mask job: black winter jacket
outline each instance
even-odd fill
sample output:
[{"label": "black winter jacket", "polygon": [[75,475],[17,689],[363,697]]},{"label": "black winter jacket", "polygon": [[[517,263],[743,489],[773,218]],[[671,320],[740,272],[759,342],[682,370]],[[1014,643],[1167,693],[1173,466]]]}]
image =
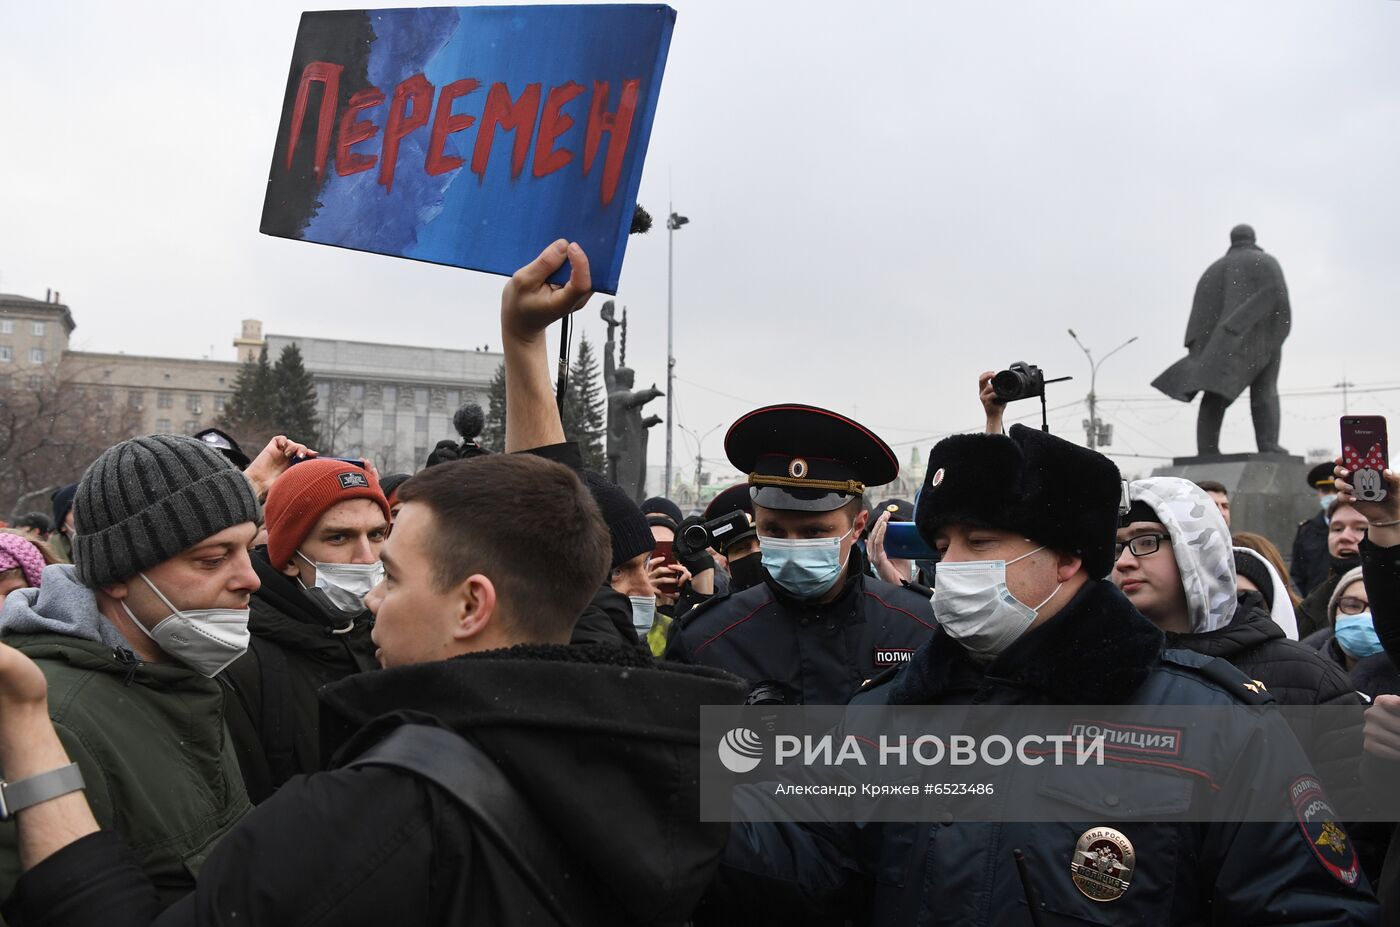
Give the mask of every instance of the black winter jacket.
[{"label": "black winter jacket", "polygon": [[324,685],[378,666],[371,634],[373,621],[367,609],[354,619],[347,631],[343,616],[332,616],[305,594],[298,580],[274,569],[263,547],[250,556],[262,585],[250,600],[249,628],[252,636],[250,650],[217,677],[234,691],[226,715],[250,798],[256,805],[294,774],[321,770],[318,690]]},{"label": "black winter jacket", "polygon": [[[746,916],[754,924],[787,911],[786,923],[798,922],[797,913],[842,911],[859,923],[1010,927],[1031,924],[1013,850],[1023,850],[1040,901],[1043,924],[1264,925],[1374,925],[1377,906],[1347,840],[1343,851],[1317,847],[1297,823],[1208,824],[1138,820],[1106,811],[1102,789],[1106,781],[1116,796],[1147,788],[1155,795],[1204,787],[1170,765],[1144,773],[1141,765],[1111,766],[1112,780],[1067,779],[1058,784],[1084,820],[1059,823],[892,823],[796,825],[767,816],[762,789],[736,789],[735,824],[706,914],[722,924]],[[1248,695],[1245,678],[1225,664],[1185,651],[1162,651],[1164,636],[1107,581],[1090,583],[1055,616],[1029,632],[983,669],[941,628],[903,669],[867,688],[852,704],[1141,705],[1231,706]],[[1197,743],[1179,762],[1199,770],[1214,770],[1222,801],[1234,803],[1257,791],[1282,797],[1308,769],[1295,741],[1270,737],[1267,753],[1231,742]],[[1070,880],[1075,842],[1095,827],[1112,827],[1126,835],[1136,850],[1136,867],[1124,895],[1107,903],[1088,899]],[[1034,788],[1039,767],[1005,766],[1010,790]],[[1120,812],[1134,803],[1113,801]]]},{"label": "black winter jacket", "polygon": [[1329,569],[1329,561],[1327,545],[1328,525],[1325,513],[1319,512],[1314,516],[1300,523],[1295,536],[1289,568],[1290,576],[1300,596],[1307,596],[1318,585],[1326,579]]},{"label": "black winter jacket", "polygon": [[1278,703],[1286,705],[1354,705],[1362,702],[1345,671],[1319,656],[1316,648],[1287,638],[1283,630],[1272,619],[1263,598],[1258,593],[1248,592],[1242,595],[1234,617],[1229,625],[1212,632],[1196,634],[1167,634],[1167,645],[1225,659],[1251,679],[1262,683]]},{"label": "black winter jacket", "polygon": [[[709,881],[725,841],[727,824],[698,822],[699,706],[736,704],[744,693],[737,681],[715,670],[658,665],[647,656],[614,647],[515,647],[351,677],[324,689],[327,740],[353,729],[325,772],[292,779],[227,835],[205,864],[195,891],[153,922],[159,925],[338,925],[542,925],[555,923],[500,853],[449,794],[407,772],[382,765],[341,768],[401,723],[438,723],[476,742],[553,831],[577,867],[557,877],[585,880],[609,914],[606,924],[682,925]],[[120,841],[105,831],[73,843],[25,874],[3,912],[13,927],[75,925],[131,927],[153,923],[149,881],[122,861]]]},{"label": "black winter jacket", "polygon": [[814,705],[846,704],[865,682],[887,669],[908,660],[937,627],[929,599],[905,587],[897,587],[865,574],[865,559],[853,547],[842,594],[827,604],[795,599],[769,578],[762,584],[727,596],[716,596],[686,613],[672,634],[665,657],[676,662],[713,666],[735,674],[751,683],[774,682],[786,688],[792,701]]}]

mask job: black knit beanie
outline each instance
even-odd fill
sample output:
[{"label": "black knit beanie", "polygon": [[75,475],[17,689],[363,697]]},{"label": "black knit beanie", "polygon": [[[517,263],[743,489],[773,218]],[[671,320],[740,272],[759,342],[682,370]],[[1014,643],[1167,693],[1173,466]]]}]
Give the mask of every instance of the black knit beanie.
[{"label": "black knit beanie", "polygon": [[163,434],[134,438],[109,448],[91,465],[79,483],[73,502],[75,527],[71,548],[78,580],[92,588],[127,579],[236,524],[260,521],[260,508],[248,479],[215,449],[191,437]]},{"label": "black knit beanie", "polygon": [[1269,608],[1273,606],[1274,591],[1272,579],[1264,561],[1244,550],[1236,549],[1234,553],[1234,561],[1237,574],[1250,580],[1259,590]]},{"label": "black knit beanie", "polygon": [[616,568],[639,555],[655,549],[655,540],[647,521],[640,508],[620,487],[593,471],[582,471],[581,476],[597,503],[610,532],[612,547],[612,569]]}]

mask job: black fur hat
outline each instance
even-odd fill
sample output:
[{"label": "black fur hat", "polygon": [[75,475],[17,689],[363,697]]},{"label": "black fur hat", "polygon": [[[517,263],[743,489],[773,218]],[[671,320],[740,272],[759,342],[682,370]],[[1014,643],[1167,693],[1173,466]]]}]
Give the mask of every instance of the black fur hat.
[{"label": "black fur hat", "polygon": [[930,452],[924,486],[918,501],[915,519],[920,534],[932,545],[936,530],[948,524],[974,525],[1020,532],[1054,550],[1081,556],[1087,572],[1097,580],[1112,571],[1122,481],[1117,467],[1105,456],[1035,429],[1013,424],[1008,435],[964,434],[943,439]]}]

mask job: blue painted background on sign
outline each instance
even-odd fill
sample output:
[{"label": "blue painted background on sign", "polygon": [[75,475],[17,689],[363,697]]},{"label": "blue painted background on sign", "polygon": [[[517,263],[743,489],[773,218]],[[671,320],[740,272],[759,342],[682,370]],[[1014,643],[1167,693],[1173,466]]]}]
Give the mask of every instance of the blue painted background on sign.
[{"label": "blue painted background on sign", "polygon": [[[286,184],[315,184],[301,199],[308,211],[292,238],[509,275],[558,237],[578,241],[589,255],[596,290],[616,293],[675,13],[666,6],[586,5],[578,6],[411,9],[305,14],[299,32],[264,214],[264,232],[287,234],[269,219],[274,209],[289,210]],[[301,172],[288,171],[285,156],[293,103],[308,59],[346,63],[330,146],[330,158],[318,180],[310,171],[321,101],[314,83],[294,151]],[[515,101],[529,84],[541,84],[531,144],[520,176],[512,178],[512,155],[517,133],[497,126],[484,175],[472,171],[472,160],[490,87],[502,81]],[[616,133],[603,133],[591,170],[583,171],[585,140],[597,81],[608,82],[607,113],[616,113],[625,81],[640,80],[638,98],[615,192],[605,205],[602,193],[607,154]],[[380,184],[385,129],[396,85],[420,72],[434,88],[428,121],[401,140],[391,190]],[[383,91],[384,103],[362,110],[354,117],[377,126],[374,136],[351,147],[353,154],[382,157],[371,169],[341,177],[334,162],[348,95],[367,86]],[[462,166],[433,177],[424,169],[442,88],[465,77],[480,81],[480,87],[450,103],[452,114],[475,117],[474,125],[447,136],[443,154],[465,159]],[[549,91],[572,81],[583,89],[560,110],[573,121],[552,146],[573,153],[566,166],[538,178],[534,172]],[[335,61],[335,41],[350,31],[338,17],[362,17],[368,24],[369,45],[347,41],[343,62]],[[353,74],[358,54],[359,83]]]}]

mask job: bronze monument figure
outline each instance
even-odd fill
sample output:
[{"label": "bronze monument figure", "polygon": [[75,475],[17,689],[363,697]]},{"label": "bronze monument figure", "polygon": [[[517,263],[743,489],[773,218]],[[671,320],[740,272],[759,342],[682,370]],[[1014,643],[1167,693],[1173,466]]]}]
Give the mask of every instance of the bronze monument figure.
[{"label": "bronze monument figure", "polygon": [[[654,384],[649,389],[633,391],[634,373],[625,363],[626,317],[620,323],[615,316],[614,302],[610,300],[603,305],[600,315],[608,327],[604,351],[604,376],[608,399],[608,414],[606,444],[607,476],[639,503],[646,498],[645,483],[648,436],[647,430],[662,421],[658,416],[642,418],[642,406],[663,394]],[[614,331],[620,326],[622,330],[622,346],[616,363]]]},{"label": "bronze monument figure", "polygon": [[1174,364],[1153,381],[1153,386],[1173,399],[1190,403],[1198,391],[1202,394],[1197,426],[1198,455],[1220,455],[1220,433],[1226,409],[1248,388],[1257,446],[1260,453],[1288,453],[1279,444],[1280,414],[1277,386],[1282,345],[1291,328],[1291,311],[1284,277],[1278,261],[1259,247],[1252,227],[1240,224],[1232,230],[1230,250],[1206,269],[1197,286],[1185,338],[1188,356]]}]

